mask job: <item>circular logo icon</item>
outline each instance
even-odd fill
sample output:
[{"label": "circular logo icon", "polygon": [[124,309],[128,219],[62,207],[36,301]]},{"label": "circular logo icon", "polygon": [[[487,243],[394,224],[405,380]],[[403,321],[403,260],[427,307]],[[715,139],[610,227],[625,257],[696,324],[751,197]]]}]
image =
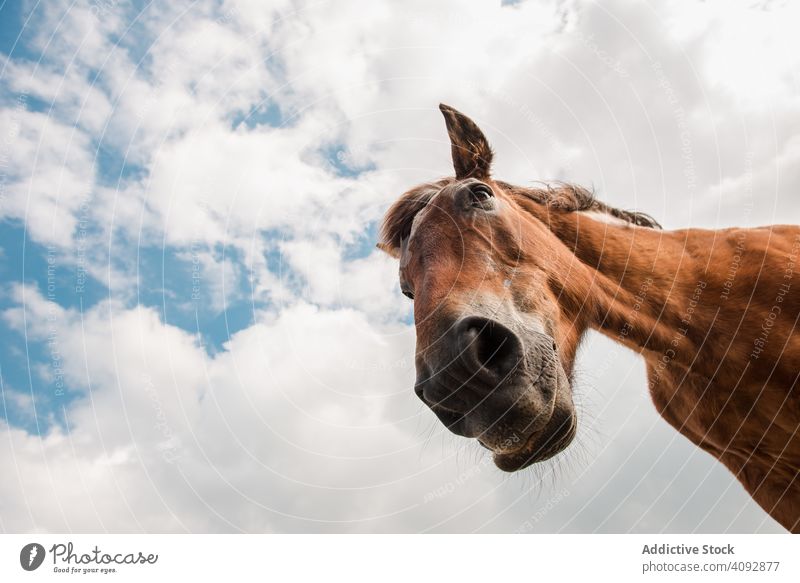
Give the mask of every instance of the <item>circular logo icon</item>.
[{"label": "circular logo icon", "polygon": [[45,549],[41,544],[35,543],[29,543],[23,547],[20,553],[20,563],[23,569],[27,571],[32,571],[41,566],[45,558]]}]

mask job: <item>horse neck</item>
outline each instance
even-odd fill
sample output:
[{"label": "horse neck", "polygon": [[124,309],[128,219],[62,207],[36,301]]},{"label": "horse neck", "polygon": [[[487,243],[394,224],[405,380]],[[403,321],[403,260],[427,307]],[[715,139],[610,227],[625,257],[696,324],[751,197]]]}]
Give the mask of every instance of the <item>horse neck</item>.
[{"label": "horse neck", "polygon": [[703,278],[704,267],[685,252],[686,232],[667,232],[625,224],[607,223],[583,213],[549,212],[542,220],[566,246],[568,251],[578,261],[570,268],[574,273],[564,276],[565,270],[557,270],[554,274],[564,288],[574,288],[574,281],[582,281],[582,291],[590,300],[584,302],[582,320],[586,326],[596,329],[631,348],[673,354],[676,361],[691,362],[694,347],[702,343],[702,339],[711,324],[707,310],[694,310],[707,284]]}]

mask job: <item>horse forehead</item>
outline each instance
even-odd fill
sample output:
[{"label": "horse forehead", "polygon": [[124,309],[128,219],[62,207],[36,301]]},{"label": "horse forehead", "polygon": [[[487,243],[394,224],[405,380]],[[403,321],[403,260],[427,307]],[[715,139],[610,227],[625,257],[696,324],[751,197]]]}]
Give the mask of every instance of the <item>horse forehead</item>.
[{"label": "horse forehead", "polygon": [[427,216],[431,213],[431,206],[429,202],[428,204],[415,214],[412,220],[411,225],[409,232],[408,239],[410,241],[414,238],[417,233],[420,224],[424,219]]},{"label": "horse forehead", "polygon": [[[431,214],[437,211],[441,211],[443,221],[453,224],[461,233],[461,227],[448,209],[444,207],[442,199],[447,197],[452,191],[453,186],[458,184],[453,183],[447,185],[434,194],[424,207],[417,211],[412,218],[408,234],[405,240],[405,244],[401,246],[401,264],[403,255],[407,255],[407,249],[412,247],[413,240],[421,235],[420,230]],[[503,207],[507,207],[508,203],[502,199],[498,199],[497,204]],[[477,222],[474,220],[469,223],[473,226],[477,226]]]},{"label": "horse forehead", "polygon": [[410,250],[411,244],[416,237],[421,217],[423,217],[430,211],[430,207],[427,205],[416,213],[412,219],[411,225],[408,236],[401,241],[399,262],[401,272],[408,266],[412,253]]},{"label": "horse forehead", "polygon": [[433,195],[426,205],[417,212],[412,219],[408,237],[408,241],[411,242],[418,233],[422,223],[426,221],[427,218],[437,210],[442,210],[438,203],[445,189],[443,189]]},{"label": "horse forehead", "polygon": [[414,251],[414,247],[417,247],[413,243],[420,238],[422,234],[420,231],[422,224],[438,207],[435,203],[445,189],[441,189],[433,195],[431,199],[425,206],[415,213],[411,221],[411,225],[407,237],[401,241],[400,254],[399,260],[401,273],[409,264]]}]

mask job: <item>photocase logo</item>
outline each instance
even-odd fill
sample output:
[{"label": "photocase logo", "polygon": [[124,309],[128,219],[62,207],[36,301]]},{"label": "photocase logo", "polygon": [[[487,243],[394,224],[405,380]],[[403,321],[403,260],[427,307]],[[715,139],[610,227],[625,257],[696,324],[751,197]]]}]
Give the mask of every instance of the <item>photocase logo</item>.
[{"label": "photocase logo", "polygon": [[43,562],[45,558],[45,550],[43,546],[37,543],[29,543],[23,547],[20,553],[20,563],[23,569],[27,571],[32,571],[37,569]]}]

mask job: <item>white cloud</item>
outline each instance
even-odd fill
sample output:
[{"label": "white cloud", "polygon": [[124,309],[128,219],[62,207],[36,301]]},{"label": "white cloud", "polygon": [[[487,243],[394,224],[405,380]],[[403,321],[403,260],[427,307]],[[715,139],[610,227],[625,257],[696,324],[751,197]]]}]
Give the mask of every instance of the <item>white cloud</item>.
[{"label": "white cloud", "polygon": [[301,297],[316,304],[331,307],[340,306],[355,307],[374,319],[398,319],[410,313],[410,302],[400,296],[396,276],[398,268],[397,263],[382,252],[374,251],[366,257],[345,261],[343,257],[343,249],[330,240],[292,240],[281,245],[282,256],[286,261],[286,270],[300,277]]},{"label": "white cloud", "polygon": [[62,124],[44,114],[27,111],[23,106],[0,110],[0,135],[6,136],[6,152],[3,200],[0,217],[24,220],[35,240],[48,244],[63,245],[70,241],[79,219],[78,215],[81,204],[87,197],[94,184],[94,166],[90,138],[79,129]]}]

